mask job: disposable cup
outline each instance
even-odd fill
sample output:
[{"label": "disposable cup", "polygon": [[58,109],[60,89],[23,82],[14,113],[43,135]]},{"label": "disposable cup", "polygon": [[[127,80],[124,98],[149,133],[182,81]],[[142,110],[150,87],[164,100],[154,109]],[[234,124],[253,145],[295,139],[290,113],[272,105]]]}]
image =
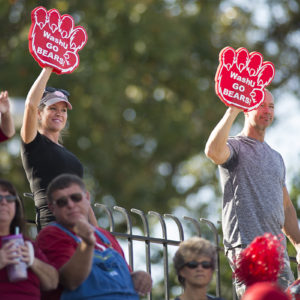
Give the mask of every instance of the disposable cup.
[{"label": "disposable cup", "polygon": [[[18,258],[18,262],[17,264],[13,264],[7,265],[7,271],[8,277],[10,282],[14,282],[23,280],[27,279],[27,267],[26,263],[21,261],[21,258]],[[8,242],[13,240],[14,242],[16,247],[21,247],[19,246],[24,245],[24,242],[22,234],[14,234],[16,235],[11,235],[3,237],[2,238],[2,245],[3,245]]]}]

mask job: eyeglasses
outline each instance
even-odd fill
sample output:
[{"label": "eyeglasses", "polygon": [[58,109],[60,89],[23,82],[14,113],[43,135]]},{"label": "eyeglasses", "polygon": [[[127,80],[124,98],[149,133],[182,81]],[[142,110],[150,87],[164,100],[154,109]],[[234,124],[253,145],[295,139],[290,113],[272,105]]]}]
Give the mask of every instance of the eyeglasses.
[{"label": "eyeglasses", "polygon": [[67,206],[68,204],[68,199],[70,198],[74,203],[78,203],[79,202],[83,199],[83,195],[80,193],[74,193],[67,196],[62,197],[55,200],[53,200],[53,204],[54,204],[61,208]]},{"label": "eyeglasses", "polygon": [[50,87],[46,87],[44,92],[43,97],[44,98],[47,93],[52,93],[56,91],[60,91],[61,92],[67,97],[71,96],[70,95],[70,93],[66,90],[58,88]]},{"label": "eyeglasses", "polygon": [[4,200],[2,199],[6,199],[6,202],[9,203],[15,202],[17,200],[17,196],[13,195],[0,195],[0,203]]},{"label": "eyeglasses", "polygon": [[212,268],[212,263],[209,261],[205,261],[199,262],[195,261],[191,261],[184,264],[184,266],[186,266],[191,269],[195,269],[196,268],[200,265],[201,265],[201,267],[205,269],[209,269]]}]

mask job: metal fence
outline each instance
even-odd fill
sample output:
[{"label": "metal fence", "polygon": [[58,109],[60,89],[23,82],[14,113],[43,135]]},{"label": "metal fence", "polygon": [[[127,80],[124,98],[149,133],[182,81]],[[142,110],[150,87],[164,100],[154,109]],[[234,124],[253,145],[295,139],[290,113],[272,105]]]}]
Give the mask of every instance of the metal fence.
[{"label": "metal fence", "polygon": [[[179,218],[171,214],[160,214],[154,211],[149,211],[146,215],[143,211],[133,208],[128,212],[125,208],[117,206],[111,207],[98,203],[93,205],[103,211],[109,223],[109,231],[117,238],[124,239],[127,241],[128,249],[128,258],[130,267],[134,270],[134,261],[135,255],[133,243],[135,241],[144,242],[146,272],[152,274],[151,269],[152,265],[151,258],[151,245],[157,244],[163,247],[162,257],[163,263],[164,299],[166,300],[170,300],[170,284],[169,279],[170,275],[169,270],[169,246],[178,246],[184,239],[184,231],[183,224],[179,219]],[[216,278],[216,296],[221,298],[221,283],[220,260],[220,254],[225,251],[219,246],[219,234],[216,226],[210,221],[204,218],[195,219],[187,216],[183,216],[184,222],[192,225],[197,236],[202,236],[202,226],[208,227],[216,248],[217,253],[215,274]],[[162,236],[159,238],[151,236],[149,222],[149,217],[153,217],[156,218],[161,228]],[[114,216],[114,212],[118,212],[121,213],[125,221],[126,227],[126,232],[116,232],[116,224]],[[132,220],[132,214],[138,217],[142,223],[143,231],[144,235],[138,235],[133,233],[134,226]],[[166,220],[172,220],[175,226],[172,226],[172,230],[175,228],[178,234],[178,239],[176,240],[168,238]],[[24,193],[25,197],[33,198],[31,193]],[[152,292],[147,295],[147,300],[152,300]],[[291,263],[296,263],[295,257],[290,257]],[[237,299],[233,285],[233,300]],[[27,220],[28,223],[35,224],[35,220]]]},{"label": "metal fence", "polygon": [[[154,211],[149,211],[147,215],[142,211],[132,208],[130,212],[138,216],[142,222],[144,235],[139,235],[133,234],[133,228],[131,214],[124,208],[117,206],[110,208],[102,204],[96,203],[95,206],[101,208],[106,214],[109,221],[110,231],[115,237],[127,240],[128,246],[128,250],[129,264],[133,270],[134,266],[134,252],[133,241],[139,241],[144,242],[145,254],[145,262],[147,271],[151,274],[150,245],[153,244],[160,244],[163,248],[163,262],[164,284],[164,299],[169,300],[170,298],[169,272],[168,253],[168,246],[178,246],[180,242],[184,240],[184,234],[183,225],[179,219],[175,216],[170,214],[166,214],[162,215]],[[208,226],[213,236],[214,243],[217,251],[216,274],[216,296],[220,297],[221,292],[220,279],[220,251],[224,251],[219,246],[219,237],[217,229],[213,223],[207,219],[201,218],[198,220],[185,216],[182,218],[187,222],[192,223],[197,236],[202,236],[201,227],[204,223]],[[157,218],[161,227],[162,234],[162,238],[151,237],[148,218],[150,216]],[[121,213],[125,219],[127,228],[126,233],[116,232],[115,229],[115,225],[113,213],[115,210]],[[179,238],[178,240],[168,239],[168,235],[166,223],[166,219],[170,219],[173,220],[177,230]],[[149,300],[152,300],[152,292],[147,296]]]},{"label": "metal fence", "polygon": [[[142,223],[144,235],[139,235],[133,234],[133,224],[131,215],[125,208],[117,206],[111,207],[95,202],[94,206],[101,209],[105,214],[109,223],[109,231],[117,238],[123,239],[127,240],[128,250],[128,258],[130,267],[134,270],[134,259],[135,255],[133,243],[135,241],[144,242],[146,271],[151,274],[151,245],[155,244],[162,245],[163,249],[162,259],[163,263],[164,298],[166,300],[170,300],[169,264],[169,246],[178,246],[184,239],[184,230],[183,225],[177,217],[171,214],[164,214],[162,215],[154,211],[149,211],[147,216],[143,211],[133,208],[129,211],[134,215],[139,217]],[[198,220],[184,215],[183,220],[187,223],[192,224],[194,230],[197,236],[202,237],[202,232],[201,227],[205,224],[209,229],[213,239],[217,254],[215,271],[216,277],[216,296],[221,297],[220,252],[224,250],[219,247],[219,235],[216,226],[209,220],[202,218]],[[150,216],[156,218],[159,222],[161,228],[162,236],[161,238],[153,237],[151,236],[148,218]],[[116,231],[116,223],[114,217],[114,211],[122,214],[126,224],[126,233]],[[178,240],[169,239],[166,224],[166,219],[173,221],[175,226],[172,226],[172,230],[175,228],[178,234]],[[24,193],[23,196],[32,200],[34,196],[30,193]],[[27,224],[36,225],[36,221],[27,219]],[[147,295],[148,300],[152,300],[152,292]]]}]

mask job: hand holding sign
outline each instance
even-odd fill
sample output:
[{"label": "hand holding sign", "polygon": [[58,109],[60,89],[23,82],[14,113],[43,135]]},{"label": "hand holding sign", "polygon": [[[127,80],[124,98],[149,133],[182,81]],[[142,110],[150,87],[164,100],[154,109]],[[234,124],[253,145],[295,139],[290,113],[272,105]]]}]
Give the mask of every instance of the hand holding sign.
[{"label": "hand holding sign", "polygon": [[31,14],[32,23],[29,34],[29,49],[31,54],[41,67],[52,67],[54,72],[59,74],[66,73],[71,73],[79,64],[79,56],[77,52],[83,48],[87,40],[87,35],[85,30],[83,27],[79,26],[74,27],[74,19],[69,15],[63,15],[62,17],[56,9],[52,9],[48,11],[43,7],[36,7]]},{"label": "hand holding sign", "polygon": [[271,82],[274,77],[275,73],[274,65],[270,62],[263,62],[263,58],[261,54],[257,52],[253,52],[249,53],[246,48],[240,48],[235,51],[232,47],[225,47],[220,53],[219,58],[220,64],[219,64],[215,78],[215,90],[220,99],[228,106],[235,106],[246,111],[250,111],[258,107],[264,101],[264,88]]}]

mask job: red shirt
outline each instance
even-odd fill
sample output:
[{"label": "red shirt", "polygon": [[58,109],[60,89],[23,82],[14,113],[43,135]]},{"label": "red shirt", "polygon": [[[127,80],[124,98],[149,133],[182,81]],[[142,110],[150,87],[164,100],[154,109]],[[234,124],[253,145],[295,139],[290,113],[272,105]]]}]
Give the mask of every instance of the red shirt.
[{"label": "red shirt", "polygon": [[[32,272],[30,268],[27,269],[28,275],[28,279],[16,282],[9,282],[6,268],[2,268],[0,271],[0,299],[11,300],[21,299],[24,300],[36,300],[40,299],[40,283],[39,279],[34,272]],[[35,257],[36,257],[45,262],[48,263],[47,259],[40,249],[32,242],[34,249]],[[0,248],[2,248],[2,241],[0,237]]]},{"label": "red shirt", "polygon": [[1,129],[0,130],[0,142],[2,142],[8,140],[8,137],[3,133]]},{"label": "red shirt", "polygon": [[[51,265],[52,265],[58,270],[71,258],[75,251],[78,245],[74,238],[70,236],[66,233],[57,227],[50,225],[41,230],[37,237],[36,242],[40,248],[47,257]],[[107,231],[101,228],[96,228],[107,237],[111,244],[112,248],[118,252],[124,257],[123,251],[117,240]],[[42,292],[42,299],[49,300],[58,300],[63,290],[63,288],[60,284],[57,289],[53,291],[49,292]],[[95,233],[97,243],[107,248],[107,247]],[[98,247],[97,250],[103,250],[102,248]],[[70,231],[75,235],[75,232]]]}]

